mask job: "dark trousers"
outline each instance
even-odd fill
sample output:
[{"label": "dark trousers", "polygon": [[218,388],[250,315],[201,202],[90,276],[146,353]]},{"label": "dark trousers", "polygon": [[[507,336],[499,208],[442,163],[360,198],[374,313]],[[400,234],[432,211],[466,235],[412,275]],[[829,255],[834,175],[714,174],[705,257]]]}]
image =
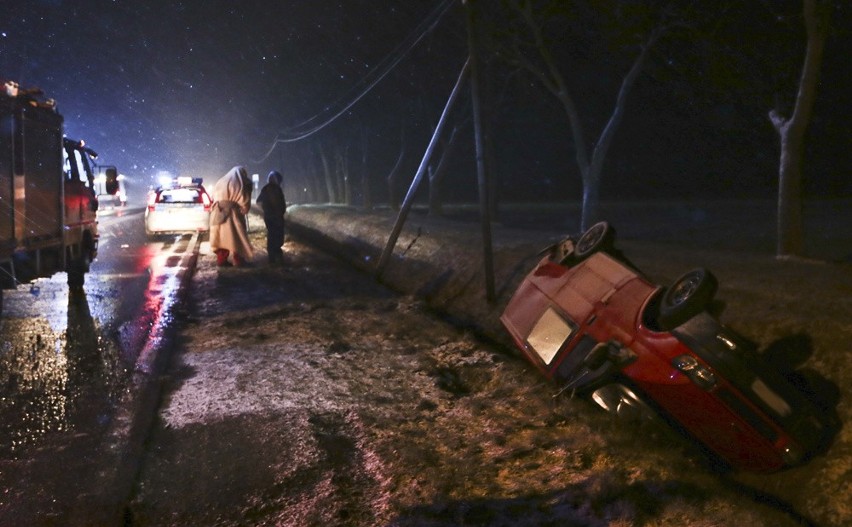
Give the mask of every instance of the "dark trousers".
[{"label": "dark trousers", "polygon": [[282,247],[285,235],[283,222],[274,222],[266,221],[267,235],[267,250],[270,262],[283,262],[283,254]]}]

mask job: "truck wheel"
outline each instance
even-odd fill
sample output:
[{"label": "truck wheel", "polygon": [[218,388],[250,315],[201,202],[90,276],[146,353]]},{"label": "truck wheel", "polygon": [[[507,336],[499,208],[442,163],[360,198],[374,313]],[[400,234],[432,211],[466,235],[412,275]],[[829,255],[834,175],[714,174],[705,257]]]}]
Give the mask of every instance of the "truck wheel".
[{"label": "truck wheel", "polygon": [[91,243],[85,243],[81,250],[81,255],[70,259],[67,269],[67,281],[69,287],[83,287],[85,279],[85,274],[89,272],[94,253]]},{"label": "truck wheel", "polygon": [[661,301],[658,322],[661,328],[668,331],[682,324],[705,309],[712,300],[718,287],[718,281],[712,273],[704,268],[697,268],[686,273],[677,279],[665,292]]},{"label": "truck wheel", "polygon": [[585,258],[598,251],[610,249],[613,247],[615,238],[615,230],[607,221],[602,221],[593,225],[583,233],[575,245],[574,250],[574,256],[580,260]]},{"label": "truck wheel", "polygon": [[83,287],[85,279],[85,274],[88,270],[89,265],[87,259],[81,256],[81,257],[75,259],[69,263],[67,271],[67,282],[69,287],[74,287],[78,288]]}]

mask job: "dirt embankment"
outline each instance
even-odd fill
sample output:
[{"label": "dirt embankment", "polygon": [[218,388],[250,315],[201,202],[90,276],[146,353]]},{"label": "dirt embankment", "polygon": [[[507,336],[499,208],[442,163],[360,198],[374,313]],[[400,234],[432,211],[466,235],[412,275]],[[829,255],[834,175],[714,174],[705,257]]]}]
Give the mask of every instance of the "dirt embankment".
[{"label": "dirt embankment", "polygon": [[[848,234],[831,226],[852,224],[850,212],[837,202],[815,204],[806,211],[806,224],[810,233],[806,250],[817,259],[777,260],[773,255],[773,215],[762,205],[732,202],[700,207],[687,204],[642,207],[638,204],[608,205],[619,234],[619,248],[653,279],[664,285],[689,269],[700,266],[710,268],[719,279],[720,318],[752,340],[785,373],[837,413],[842,424],[850,421],[852,410],[841,402],[852,397],[852,369],[849,365],[849,343],[852,336],[852,265],[847,260],[852,248]],[[537,261],[536,251],[562,236],[566,231],[493,228],[496,299],[492,304],[485,302],[480,230],[476,222],[461,223],[414,214],[407,221],[382,280],[398,290],[418,295],[434,308],[475,329],[508,349],[512,349],[498,321],[499,313],[528,269]],[[753,491],[827,525],[840,525],[851,520],[852,478],[852,437],[847,426],[840,430],[829,452],[803,467],[768,476],[734,475],[732,480]],[[297,223],[312,240],[331,242],[324,245],[369,272],[375,269],[375,258],[384,246],[396,216],[390,212],[366,214],[334,207],[305,207],[293,212]],[[512,211],[504,218],[505,224],[521,225],[524,211]],[[541,225],[555,225],[552,214],[540,211]]]},{"label": "dirt embankment", "polygon": [[[498,232],[495,245],[498,297],[492,305],[484,301],[477,228],[421,221],[407,227],[383,279],[406,294],[400,297],[341,263],[292,242],[287,245],[288,267],[216,270],[209,255],[201,257],[179,355],[130,515],[134,524],[377,525],[839,525],[852,521],[851,439],[844,429],[828,453],[803,467],[773,475],[719,474],[697,447],[660,424],[621,422],[546,383],[505,345],[495,317],[546,236]],[[847,266],[777,261],[767,256],[692,250],[628,241],[621,248],[651,276],[663,280],[699,263],[715,270],[728,303],[723,319],[780,357],[806,359],[805,367],[850,393],[845,345],[852,336],[852,274]],[[343,210],[318,209],[295,213],[300,235],[333,245],[345,258],[367,270],[374,265],[393,219]],[[453,326],[434,314],[436,309],[460,323]],[[839,407],[843,422],[850,418],[848,407]],[[483,342],[477,335],[495,336],[495,341]]]}]

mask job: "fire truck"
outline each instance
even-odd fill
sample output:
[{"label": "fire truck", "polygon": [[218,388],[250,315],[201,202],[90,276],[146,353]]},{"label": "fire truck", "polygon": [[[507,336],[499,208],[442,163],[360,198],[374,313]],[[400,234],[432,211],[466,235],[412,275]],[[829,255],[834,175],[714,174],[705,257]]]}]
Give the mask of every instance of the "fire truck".
[{"label": "fire truck", "polygon": [[[54,100],[44,98],[40,89],[22,90],[15,82],[5,82],[0,95],[0,309],[2,309],[2,291],[60,272],[66,272],[69,288],[81,288],[91,263],[97,255],[98,241],[97,215],[98,203],[94,189],[97,154],[83,142],[64,137],[63,129],[64,119],[58,111]],[[106,170],[107,186],[113,195],[118,190],[117,173],[113,166]]]}]

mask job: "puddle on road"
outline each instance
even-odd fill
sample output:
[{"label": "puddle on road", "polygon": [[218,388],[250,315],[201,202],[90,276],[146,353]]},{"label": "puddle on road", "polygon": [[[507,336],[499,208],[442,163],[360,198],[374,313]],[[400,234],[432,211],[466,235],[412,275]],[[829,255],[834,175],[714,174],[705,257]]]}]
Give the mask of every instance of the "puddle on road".
[{"label": "puddle on road", "polygon": [[[0,460],[26,457],[25,449],[41,447],[53,433],[87,434],[106,428],[112,417],[112,412],[133,371],[146,371],[150,366],[144,347],[157,345],[162,338],[163,329],[173,321],[172,309],[177,301],[181,282],[182,257],[192,242],[188,236],[173,239],[159,248],[147,246],[137,253],[134,271],[125,275],[112,275],[93,272],[87,278],[84,291],[69,291],[64,273],[36,281],[32,285],[8,292],[0,325]],[[141,302],[123,302],[126,297],[139,297]]]},{"label": "puddle on road", "polygon": [[92,315],[87,296],[83,292],[69,293],[64,285],[45,280],[41,293],[27,303],[27,307],[40,315],[21,318],[3,317],[0,329],[0,459],[16,459],[29,447],[38,447],[45,438],[55,432],[71,432],[88,427],[107,424],[112,403],[118,398],[128,370],[121,359],[118,347]]}]

